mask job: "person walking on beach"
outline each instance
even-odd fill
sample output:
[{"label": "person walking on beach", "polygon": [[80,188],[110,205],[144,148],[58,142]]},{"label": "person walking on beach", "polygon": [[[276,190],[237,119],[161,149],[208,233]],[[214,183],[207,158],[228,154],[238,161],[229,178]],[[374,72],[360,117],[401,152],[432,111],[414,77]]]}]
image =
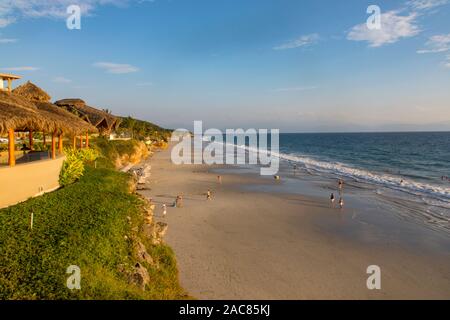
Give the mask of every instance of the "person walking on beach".
[{"label": "person walking on beach", "polygon": [[211,196],[211,192],[209,189],[207,192],[207,200],[212,200]]},{"label": "person walking on beach", "polygon": [[344,182],[343,184],[343,182],[340,178],[339,180],[338,183],[339,190],[342,190]]},{"label": "person walking on beach", "polygon": [[164,218],[165,217],[167,213],[167,211],[166,204],[164,204],[162,205],[163,213]]},{"label": "person walking on beach", "polygon": [[330,198],[331,204],[334,205],[335,199],[334,193],[331,193]]},{"label": "person walking on beach", "polygon": [[181,195],[178,195],[176,199],[175,206],[176,207],[180,208],[181,206],[182,208],[182,201],[183,199]]},{"label": "person walking on beach", "polygon": [[222,178],[219,174],[217,177],[219,185],[220,184],[222,184]]},{"label": "person walking on beach", "polygon": [[340,209],[343,209],[344,203],[342,196],[339,201],[339,205]]}]

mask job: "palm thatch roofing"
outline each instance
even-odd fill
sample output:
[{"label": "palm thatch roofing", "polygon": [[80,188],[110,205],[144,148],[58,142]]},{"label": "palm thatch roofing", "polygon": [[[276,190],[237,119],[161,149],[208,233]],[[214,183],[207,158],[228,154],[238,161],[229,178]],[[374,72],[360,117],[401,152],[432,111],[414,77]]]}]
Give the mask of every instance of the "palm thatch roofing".
[{"label": "palm thatch roofing", "polygon": [[31,101],[36,102],[48,102],[52,99],[51,98],[46,92],[34,84],[29,81],[28,82],[14,89],[13,92],[14,94],[19,95]]},{"label": "palm thatch roofing", "polygon": [[88,133],[98,132],[97,128],[86,122],[81,119],[75,115],[53,104],[46,102],[36,102],[36,105],[41,114],[47,118],[52,120],[59,127],[62,132],[67,133],[74,135],[85,134],[83,133],[90,132]]},{"label": "palm thatch roofing", "polygon": [[27,131],[32,130],[37,131],[63,133],[79,134],[89,132],[97,132],[97,129],[69,112],[62,109],[48,102],[51,98],[46,92],[30,82],[27,83],[13,90],[13,93],[0,92],[0,134],[4,134],[10,129],[17,131]]},{"label": "palm thatch roofing", "polygon": [[107,112],[103,111],[87,105],[83,100],[79,99],[65,99],[54,102],[55,104],[77,115],[81,118],[98,128],[101,131],[110,131],[117,128],[122,120],[118,117],[116,117]]},{"label": "palm thatch roofing", "polygon": [[17,131],[39,130],[41,131],[54,129],[54,124],[42,115],[34,104],[23,98],[6,92],[0,91],[0,134],[5,134],[9,129],[13,129]]}]

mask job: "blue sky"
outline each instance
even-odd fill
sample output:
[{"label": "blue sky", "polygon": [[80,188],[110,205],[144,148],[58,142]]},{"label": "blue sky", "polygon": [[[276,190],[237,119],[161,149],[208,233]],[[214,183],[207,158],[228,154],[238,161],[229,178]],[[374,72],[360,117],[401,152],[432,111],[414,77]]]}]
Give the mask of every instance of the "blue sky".
[{"label": "blue sky", "polygon": [[[18,74],[46,89],[54,100],[78,96],[91,105],[110,109],[118,115],[130,115],[155,122],[170,128],[191,127],[194,120],[204,120],[204,127],[231,128],[278,128],[285,132],[322,131],[411,130],[450,130],[450,0],[365,1],[361,0],[334,1],[266,0],[140,0],[136,1],[126,0],[2,0],[0,4],[0,71]],[[83,9],[81,30],[69,30],[66,26],[66,7],[71,4],[79,4]],[[367,8],[372,3],[381,8],[381,29],[373,31],[366,28]]]}]

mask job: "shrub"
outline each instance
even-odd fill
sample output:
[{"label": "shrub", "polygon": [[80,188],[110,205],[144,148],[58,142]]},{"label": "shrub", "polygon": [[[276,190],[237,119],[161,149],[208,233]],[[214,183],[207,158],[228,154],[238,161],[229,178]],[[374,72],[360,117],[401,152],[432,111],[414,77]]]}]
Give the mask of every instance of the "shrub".
[{"label": "shrub", "polygon": [[59,182],[61,186],[66,186],[71,184],[78,180],[82,176],[84,172],[84,164],[82,159],[79,155],[78,151],[70,148],[66,148],[65,151],[66,159],[64,162],[60,173]]},{"label": "shrub", "polygon": [[66,159],[63,164],[59,179],[60,186],[66,186],[71,184],[75,182],[83,175],[84,171],[84,164],[86,163],[95,161],[98,157],[98,151],[91,149],[79,149],[67,148],[64,150],[66,157]]},{"label": "shrub", "polygon": [[91,163],[95,161],[99,156],[99,152],[97,150],[89,148],[87,148],[83,149],[77,150],[78,154],[78,157],[85,163]]}]

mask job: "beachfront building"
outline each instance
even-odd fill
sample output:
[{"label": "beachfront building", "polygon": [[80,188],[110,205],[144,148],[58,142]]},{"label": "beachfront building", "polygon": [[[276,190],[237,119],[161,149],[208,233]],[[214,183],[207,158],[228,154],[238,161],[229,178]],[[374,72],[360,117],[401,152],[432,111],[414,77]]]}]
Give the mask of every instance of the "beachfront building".
[{"label": "beachfront building", "polygon": [[108,112],[86,105],[84,101],[80,99],[64,99],[55,102],[56,105],[62,108],[71,112],[90,124],[96,127],[100,134],[107,137],[116,130],[119,126],[121,121],[119,117],[114,116]]},{"label": "beachfront building", "polygon": [[[12,81],[20,79],[22,77],[10,74],[6,74],[0,73],[0,91],[6,91],[11,92],[12,90]],[[6,81],[6,86],[5,84]]]},{"label": "beachfront building", "polygon": [[[50,103],[50,96],[44,91],[30,82],[29,82],[11,91],[0,90],[0,137],[7,137],[7,146],[6,151],[0,152],[0,160],[6,155],[6,161],[0,161],[0,207],[8,206],[45,192],[50,191],[59,187],[59,174],[64,160],[63,149],[63,137],[75,137],[97,132],[96,128],[83,121],[76,116]],[[43,138],[39,150],[34,149],[34,138],[36,134]],[[20,151],[16,147],[18,134],[26,135],[28,139],[20,140]],[[50,136],[50,146],[47,151],[46,136]]]}]

